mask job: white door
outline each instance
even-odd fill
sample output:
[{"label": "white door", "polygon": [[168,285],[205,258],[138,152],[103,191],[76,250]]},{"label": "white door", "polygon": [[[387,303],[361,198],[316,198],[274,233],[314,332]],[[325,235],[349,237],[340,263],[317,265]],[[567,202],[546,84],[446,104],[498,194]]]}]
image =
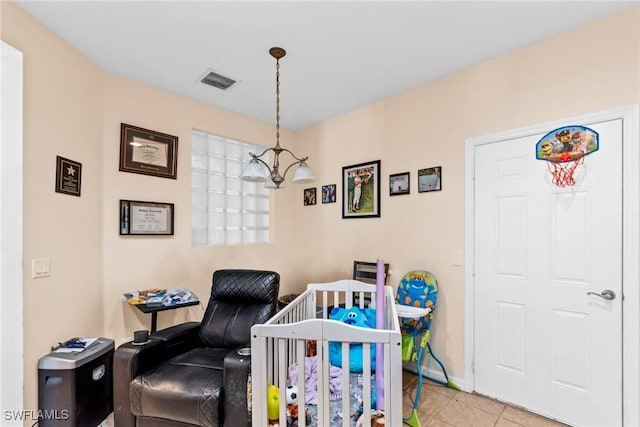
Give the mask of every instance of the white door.
[{"label": "white door", "polygon": [[[553,186],[546,162],[535,159],[535,144],[544,134],[532,135],[475,147],[475,317],[474,321],[475,387],[477,392],[524,407],[532,411],[573,425],[586,426],[614,426],[622,424],[622,119],[585,125],[600,133],[600,149],[589,155],[575,173],[576,185],[563,188]],[[605,290],[611,290],[617,296],[610,301],[598,295]]]}]

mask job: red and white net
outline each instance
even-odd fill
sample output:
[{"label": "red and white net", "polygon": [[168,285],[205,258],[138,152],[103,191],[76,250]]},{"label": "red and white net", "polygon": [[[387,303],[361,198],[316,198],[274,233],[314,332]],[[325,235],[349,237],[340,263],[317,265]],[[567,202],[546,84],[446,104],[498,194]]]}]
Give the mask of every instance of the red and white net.
[{"label": "red and white net", "polygon": [[575,159],[562,162],[554,162],[547,159],[547,165],[549,170],[552,175],[552,183],[559,187],[573,186],[576,182],[573,175],[576,168],[584,162],[584,155],[581,155]]}]

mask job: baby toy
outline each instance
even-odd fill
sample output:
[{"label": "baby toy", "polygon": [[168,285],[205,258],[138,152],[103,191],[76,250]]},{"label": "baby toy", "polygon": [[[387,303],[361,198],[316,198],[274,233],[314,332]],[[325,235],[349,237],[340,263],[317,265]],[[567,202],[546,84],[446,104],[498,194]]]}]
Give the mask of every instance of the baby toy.
[{"label": "baby toy", "polygon": [[[385,426],[385,418],[384,411],[380,410],[371,410],[371,427],[381,427]],[[357,419],[356,427],[360,427],[364,426],[364,419],[365,415],[363,414]]]},{"label": "baby toy", "polygon": [[287,387],[286,392],[287,413],[291,420],[291,424],[297,422],[298,416],[298,390],[297,386],[293,385]]},{"label": "baby toy", "polygon": [[285,393],[287,406],[288,405],[297,404],[298,398],[298,387],[294,385],[290,385],[292,386],[288,386]]},{"label": "baby toy", "polygon": [[[330,314],[330,319],[340,321],[353,326],[357,326],[367,328],[375,328],[376,321],[375,310],[371,309],[361,309],[357,307],[352,307],[347,309],[339,307],[334,307]],[[363,372],[363,352],[362,343],[350,343],[349,371],[354,372]],[[329,342],[329,355],[331,365],[342,367],[342,347],[340,342]],[[375,346],[371,346],[371,369],[375,371]]]},{"label": "baby toy", "polygon": [[280,395],[279,388],[272,384],[268,384],[267,401],[267,413],[269,422],[269,426],[279,426],[279,415],[280,399]]},{"label": "baby toy", "polygon": [[[298,399],[298,390],[297,386],[293,385],[292,386],[288,386],[285,393],[286,397],[287,407],[287,423],[288,427],[297,427],[298,425],[299,412]],[[306,415],[306,425],[311,425],[311,418],[308,412]]]}]

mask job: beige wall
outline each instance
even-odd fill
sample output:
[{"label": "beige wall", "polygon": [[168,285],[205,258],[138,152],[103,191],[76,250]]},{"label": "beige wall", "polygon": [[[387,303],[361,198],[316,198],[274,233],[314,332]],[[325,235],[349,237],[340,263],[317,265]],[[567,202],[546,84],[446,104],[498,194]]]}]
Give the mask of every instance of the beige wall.
[{"label": "beige wall", "polygon": [[[227,247],[191,247],[191,178],[190,174],[191,130],[193,128],[241,140],[272,145],[275,134],[273,126],[126,79],[104,73],[104,131],[102,152],[104,164],[103,209],[104,218],[101,236],[104,245],[103,268],[104,301],[105,333],[119,340],[129,339],[132,331],[149,327],[150,318],[129,306],[122,296],[123,292],[151,287],[188,287],[203,298],[208,296],[211,283],[211,273],[218,268],[257,268],[274,269],[281,273],[284,290],[291,288],[295,274],[295,265],[288,262],[294,243],[294,228],[287,224],[294,222],[294,212],[286,207],[293,202],[295,192],[275,191],[272,201],[274,207],[272,240],[271,244]],[[118,171],[120,127],[122,122],[178,136],[179,147],[177,180]],[[175,235],[170,237],[152,236],[146,237],[134,236],[123,237],[118,234],[118,199],[145,200],[175,203]],[[159,314],[159,328],[187,319],[200,319],[204,306]],[[290,145],[293,135],[286,131],[281,136],[283,145]]]},{"label": "beige wall", "polygon": [[[23,159],[24,181],[24,355],[25,409],[37,409],[37,360],[58,342],[73,336],[86,336],[102,333],[102,243],[100,235],[102,228],[102,128],[103,124],[102,75],[101,70],[11,3],[2,2],[2,39],[24,53],[24,155]],[[57,155],[82,163],[82,179],[81,198],[54,192],[56,160]],[[31,280],[31,259],[49,257],[51,262],[51,277]]]},{"label": "beige wall", "polygon": [[[272,244],[218,248],[190,248],[190,133],[192,128],[272,146],[275,134],[273,126],[104,72],[11,2],[1,2],[2,39],[24,53],[24,253],[25,409],[37,409],[37,360],[54,345],[73,336],[104,336],[114,338],[117,344],[131,338],[133,330],[150,328],[150,317],[137,312],[124,301],[123,292],[151,287],[187,286],[204,298],[208,297],[212,271],[219,268],[262,268],[278,270],[282,277],[282,292],[291,292],[300,285],[296,280],[297,263],[290,260],[302,243],[295,239],[296,210],[289,209],[297,195],[293,190],[273,194]],[[120,128],[122,122],[179,136],[178,180],[118,172]],[[121,237],[118,233],[118,199],[148,200],[176,203],[175,237]],[[55,162],[56,154],[82,163],[82,194],[80,198],[54,193]],[[159,328],[184,320],[200,320],[203,308],[193,308],[159,314]],[[31,258],[51,257],[51,277],[31,280]],[[293,133],[281,130],[281,144],[293,149]]]},{"label": "beige wall", "polygon": [[[516,52],[506,55],[296,133],[297,148],[308,153],[317,172],[318,184],[341,183],[341,166],[380,159],[384,185],[389,174],[411,171],[411,195],[389,197],[387,189],[383,184],[380,219],[341,220],[341,203],[306,208],[298,223],[307,236],[309,247],[301,256],[300,263],[309,266],[308,277],[336,276],[348,273],[347,265],[352,258],[373,259],[380,257],[391,264],[390,283],[396,286],[402,275],[413,269],[430,270],[439,281],[440,289],[432,336],[433,347],[452,377],[463,377],[464,269],[452,265],[452,253],[464,250],[464,151],[467,138],[640,102],[640,8],[561,35]],[[417,169],[442,165],[442,192],[417,193]],[[326,230],[332,230],[331,238],[327,239]]]},{"label": "beige wall", "polygon": [[[374,260],[380,257],[391,264],[391,285],[410,269],[428,269],[436,275],[441,286],[433,338],[434,348],[454,378],[463,375],[463,269],[452,265],[452,252],[464,250],[464,148],[465,138],[640,102],[640,8],[562,35],[296,133],[283,132],[283,144],[309,156],[318,180],[315,186],[336,183],[341,197],[341,166],[380,159],[383,178],[380,218],[342,220],[341,202],[303,207],[301,187],[293,187],[273,194],[272,244],[223,248],[190,248],[190,130],[194,128],[246,141],[273,144],[272,126],[102,71],[10,2],[2,2],[2,39],[24,53],[25,85],[24,114],[25,408],[37,408],[36,360],[48,351],[50,345],[75,335],[104,335],[122,343],[135,329],[148,328],[150,319],[126,305],[121,295],[124,291],[152,286],[187,286],[206,298],[213,269],[231,267],[272,268],[283,274],[282,294],[301,290],[306,283],[350,276],[352,259]],[[170,180],[118,171],[120,122],[179,136],[178,180]],[[177,205],[174,237],[119,237],[117,207],[120,198],[171,202]],[[53,192],[56,154],[83,163],[82,197],[78,198]],[[419,168],[442,165],[444,191],[418,194],[416,173]],[[411,195],[390,197],[385,184],[390,173],[411,171]],[[188,319],[199,319],[203,311],[197,307],[160,314],[159,327]],[[51,257],[51,278],[30,280],[30,259]]]}]

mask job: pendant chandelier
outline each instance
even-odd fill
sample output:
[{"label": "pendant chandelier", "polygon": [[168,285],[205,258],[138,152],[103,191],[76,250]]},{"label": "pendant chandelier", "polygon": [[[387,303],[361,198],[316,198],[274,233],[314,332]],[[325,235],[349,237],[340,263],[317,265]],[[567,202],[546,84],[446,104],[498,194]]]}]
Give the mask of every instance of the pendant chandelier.
[{"label": "pendant chandelier", "polygon": [[[279,142],[280,132],[280,99],[279,60],[286,55],[286,51],[278,47],[274,47],[269,50],[270,55],[276,59],[276,145],[265,150],[260,154],[248,153],[251,157],[250,163],[244,168],[240,177],[243,181],[258,182],[265,182],[265,188],[279,189],[278,188],[284,187],[285,176],[291,167],[298,165],[291,180],[294,183],[308,183],[316,181],[312,170],[306,164],[308,157],[299,158],[289,150],[281,147]],[[294,160],[281,174],[280,169],[280,155],[285,152],[292,156]],[[270,151],[274,151],[274,157],[273,166],[271,167],[261,158]]]}]

